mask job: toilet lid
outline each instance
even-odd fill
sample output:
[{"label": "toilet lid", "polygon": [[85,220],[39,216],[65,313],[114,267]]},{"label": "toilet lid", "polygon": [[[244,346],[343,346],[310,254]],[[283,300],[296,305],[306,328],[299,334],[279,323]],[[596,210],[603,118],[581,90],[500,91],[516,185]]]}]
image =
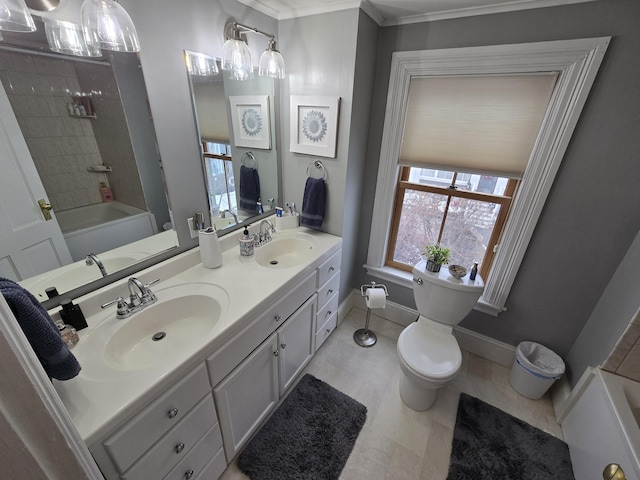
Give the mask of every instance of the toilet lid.
[{"label": "toilet lid", "polygon": [[398,351],[407,365],[418,374],[428,378],[440,379],[449,377],[455,374],[461,366],[462,358],[461,352],[457,342],[453,335],[428,326],[420,322],[416,322],[403,330],[398,339]]}]

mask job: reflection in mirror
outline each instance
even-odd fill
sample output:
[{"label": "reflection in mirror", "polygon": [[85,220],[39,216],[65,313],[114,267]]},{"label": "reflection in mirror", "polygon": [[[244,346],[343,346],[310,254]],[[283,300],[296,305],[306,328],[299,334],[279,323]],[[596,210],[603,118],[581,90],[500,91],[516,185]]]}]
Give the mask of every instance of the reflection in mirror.
[{"label": "reflection in mirror", "polygon": [[17,281],[42,301],[47,300],[46,289],[54,287],[59,295],[109,275],[178,244],[172,226],[158,151],[138,55],[114,52],[97,61],[2,46],[0,50],[1,105],[0,167],[3,171],[0,192],[0,229],[3,233],[0,248],[0,275]]},{"label": "reflection in mirror", "polygon": [[273,78],[255,76],[251,79],[243,81],[232,79],[229,73],[221,70],[219,60],[199,53],[185,51],[185,62],[189,78],[193,105],[201,146],[206,186],[209,200],[211,224],[220,230],[233,227],[239,223],[250,221],[256,215],[274,210],[279,198],[275,118],[275,82]]}]

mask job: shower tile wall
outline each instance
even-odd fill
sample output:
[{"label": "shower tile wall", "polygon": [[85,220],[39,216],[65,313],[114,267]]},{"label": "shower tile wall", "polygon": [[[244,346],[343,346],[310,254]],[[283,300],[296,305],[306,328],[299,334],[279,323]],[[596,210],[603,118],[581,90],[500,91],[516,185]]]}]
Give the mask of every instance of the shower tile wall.
[{"label": "shower tile wall", "polygon": [[601,367],[605,370],[631,379],[636,381],[640,381],[640,308],[634,316],[630,323]]},{"label": "shower tile wall", "polygon": [[[67,106],[72,100],[72,95],[99,89],[87,86],[86,78],[79,77],[74,66],[83,64],[67,60],[15,52],[0,51],[0,77],[50,201],[55,210],[65,210],[103,201],[98,187],[101,182],[107,182],[114,191],[114,197],[119,201],[118,192],[122,193],[122,201],[144,208],[144,200],[140,201],[142,192],[131,148],[128,132],[123,135],[119,129],[117,136],[102,142],[96,132],[117,130],[108,116],[101,120],[99,111],[97,120],[69,116]],[[87,167],[109,162],[120,155],[126,159],[118,168],[123,172],[133,172],[138,185],[130,187],[128,182],[119,183],[112,178],[111,174],[88,172]],[[103,73],[114,84],[113,76],[109,68],[96,65]],[[120,106],[120,124],[127,126]],[[128,144],[130,155],[126,155],[127,148],[123,144]],[[119,99],[116,87],[115,96]],[[126,200],[134,199],[131,203]]]}]

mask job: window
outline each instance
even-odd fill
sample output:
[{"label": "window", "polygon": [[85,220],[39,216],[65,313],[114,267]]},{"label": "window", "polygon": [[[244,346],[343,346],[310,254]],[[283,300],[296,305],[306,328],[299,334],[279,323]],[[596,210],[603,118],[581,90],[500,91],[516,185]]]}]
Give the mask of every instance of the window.
[{"label": "window", "polygon": [[403,167],[398,181],[386,265],[408,271],[420,260],[426,244],[440,243],[452,250],[450,263],[470,267],[476,260],[481,266],[480,273],[485,279],[494,254],[493,248],[497,243],[519,181],[503,177],[408,167]]},{"label": "window", "polygon": [[206,179],[209,195],[209,202],[210,212],[214,215],[221,211],[226,210],[237,211],[236,204],[235,185],[230,145],[226,144],[205,141],[202,142],[204,159],[206,172]]},{"label": "window", "polygon": [[409,87],[412,79],[433,76],[460,76],[528,74],[545,72],[557,74],[557,81],[549,105],[517,189],[517,196],[512,200],[508,219],[504,225],[498,248],[489,271],[485,277],[485,291],[476,308],[486,313],[496,315],[505,308],[505,304],[559,166],[611,37],[495,46],[404,52],[396,52],[392,55],[391,70],[372,220],[366,268],[369,274],[411,288],[413,282],[409,273],[386,264],[392,230],[395,199],[405,166],[427,169],[424,177],[437,179],[447,174],[439,174],[438,170],[476,174],[489,174],[480,168],[445,167],[430,159],[429,165],[421,166],[401,159],[402,142],[408,107]]}]

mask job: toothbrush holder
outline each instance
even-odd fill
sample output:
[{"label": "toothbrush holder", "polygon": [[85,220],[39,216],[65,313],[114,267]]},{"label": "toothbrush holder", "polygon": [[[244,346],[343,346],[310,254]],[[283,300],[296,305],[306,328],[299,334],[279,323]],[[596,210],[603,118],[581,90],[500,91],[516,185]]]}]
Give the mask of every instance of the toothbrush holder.
[{"label": "toothbrush holder", "polygon": [[275,226],[277,230],[284,230],[298,228],[299,224],[300,215],[298,213],[290,214],[284,214],[283,212],[283,216],[279,217],[275,217]]}]

